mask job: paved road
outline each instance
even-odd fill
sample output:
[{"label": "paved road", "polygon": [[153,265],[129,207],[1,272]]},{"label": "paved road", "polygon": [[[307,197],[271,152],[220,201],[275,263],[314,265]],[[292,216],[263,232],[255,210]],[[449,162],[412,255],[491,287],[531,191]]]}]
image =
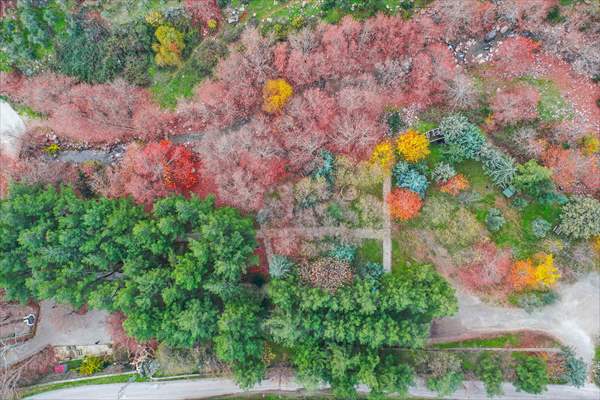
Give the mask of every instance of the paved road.
[{"label": "paved road", "polygon": [[583,357],[589,366],[594,354],[594,341],[600,334],[600,273],[591,273],[572,284],[558,284],[557,289],[560,299],[557,303],[530,314],[521,309],[495,306],[484,303],[480,299],[461,290],[457,290],[457,296],[459,304],[459,311],[456,316],[439,320],[435,322],[432,328],[432,337],[437,341],[447,341],[482,332],[529,330],[541,331],[554,337],[563,343],[573,347],[579,356]]},{"label": "paved road", "polygon": [[41,301],[40,306],[40,315],[35,336],[27,342],[15,352],[8,355],[8,365],[22,360],[42,350],[48,345],[57,346],[77,345],[81,346],[110,343],[110,336],[106,324],[108,313],[102,311],[92,310],[82,315],[74,314],[69,306],[56,304],[52,301]]},{"label": "paved road", "polygon": [[[245,393],[230,380],[226,379],[198,379],[153,383],[140,383],[97,385],[66,389],[36,395],[28,398],[30,400],[171,400],[199,399],[217,396]],[[505,395],[495,398],[500,400],[558,399],[563,400],[598,400],[600,396],[600,389],[590,384],[580,389],[568,386],[558,385],[549,385],[548,391],[541,395],[533,395],[517,392],[511,384],[503,384]],[[487,399],[482,382],[468,381],[451,397],[457,400],[482,400]],[[303,389],[300,385],[294,382],[281,384],[274,380],[266,380],[252,390],[252,392],[278,391],[283,392]],[[436,394],[427,389],[420,379],[416,386],[410,390],[410,395],[426,398],[436,398]],[[366,387],[360,386],[359,391],[366,392]]]}]

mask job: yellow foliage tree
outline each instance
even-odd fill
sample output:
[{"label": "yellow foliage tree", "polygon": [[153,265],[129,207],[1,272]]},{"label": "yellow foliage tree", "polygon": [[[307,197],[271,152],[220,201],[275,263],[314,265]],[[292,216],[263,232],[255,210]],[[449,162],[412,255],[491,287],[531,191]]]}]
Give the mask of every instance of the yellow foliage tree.
[{"label": "yellow foliage tree", "polygon": [[265,84],[263,90],[263,97],[264,99],[263,110],[268,113],[275,113],[280,112],[287,103],[289,99],[293,94],[293,88],[288,82],[283,79],[277,79],[273,80],[268,80]]},{"label": "yellow foliage tree", "polygon": [[547,287],[553,286],[560,277],[560,275],[557,269],[553,263],[553,255],[539,254],[535,256],[536,263],[538,263],[535,269],[535,279],[536,283],[540,286]]},{"label": "yellow foliage tree", "polygon": [[560,274],[553,263],[553,256],[542,253],[534,255],[533,259],[519,260],[514,263],[511,272],[511,280],[513,287],[517,290],[547,288],[553,286],[560,277]]},{"label": "yellow foliage tree", "polygon": [[160,12],[156,11],[152,11],[145,16],[145,21],[150,25],[155,28],[162,24],[164,22],[164,18],[162,14]]},{"label": "yellow foliage tree", "polygon": [[392,144],[388,139],[376,145],[371,155],[370,162],[374,165],[380,165],[384,172],[390,173],[395,160],[394,159],[394,152]]},{"label": "yellow foliage tree", "polygon": [[598,253],[600,256],[600,235],[598,236],[596,236],[593,241],[593,245],[595,249]]},{"label": "yellow foliage tree", "polygon": [[162,66],[177,66],[181,65],[181,55],[182,51],[185,46],[184,41],[184,35],[176,29],[170,26],[164,25],[158,27],[155,33],[155,36],[159,42],[152,45],[153,49],[156,53],[155,58],[157,65]]},{"label": "yellow foliage tree", "polygon": [[592,135],[588,135],[582,139],[581,144],[583,148],[583,152],[587,155],[591,155],[599,152],[600,150],[600,140],[596,137]]},{"label": "yellow foliage tree", "polygon": [[397,150],[407,162],[417,162],[427,157],[430,153],[429,142],[425,134],[419,133],[412,129],[410,129],[398,137],[397,144]]}]

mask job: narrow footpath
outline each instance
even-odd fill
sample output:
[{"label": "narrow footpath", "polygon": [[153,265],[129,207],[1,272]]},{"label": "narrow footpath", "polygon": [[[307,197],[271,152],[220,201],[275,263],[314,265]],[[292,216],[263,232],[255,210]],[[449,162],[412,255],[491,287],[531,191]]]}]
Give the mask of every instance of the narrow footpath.
[{"label": "narrow footpath", "polygon": [[[281,383],[275,380],[266,380],[249,391],[242,390],[232,381],[228,379],[198,379],[196,380],[185,380],[155,383],[134,383],[85,386],[54,391],[31,396],[28,400],[150,400],[185,400],[202,399],[211,397],[247,393],[276,392],[293,392],[303,389],[297,382]],[[504,395],[494,398],[498,400],[530,400],[543,398],[548,399],[573,400],[598,400],[600,396],[600,389],[593,385],[589,384],[582,388],[563,385],[549,385],[548,390],[542,395],[533,395],[517,391],[510,383],[503,384]],[[452,395],[451,399],[462,400],[488,400],[483,385],[480,381],[467,381]],[[427,389],[422,380],[418,380],[416,386],[409,391],[412,396],[423,398],[438,398],[437,394]],[[366,387],[360,385],[359,392],[367,393]]]}]

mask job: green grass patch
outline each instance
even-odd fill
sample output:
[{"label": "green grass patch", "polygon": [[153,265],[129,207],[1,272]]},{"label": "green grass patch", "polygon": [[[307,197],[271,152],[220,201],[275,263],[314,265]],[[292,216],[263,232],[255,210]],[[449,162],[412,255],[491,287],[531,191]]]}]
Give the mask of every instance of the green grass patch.
[{"label": "green grass patch", "polygon": [[572,107],[562,96],[557,86],[552,80],[544,79],[538,79],[531,77],[520,78],[521,80],[533,86],[538,90],[540,97],[537,107],[538,114],[541,121],[547,123],[557,122],[573,119],[573,111]]},{"label": "green grass patch", "polygon": [[163,71],[154,74],[154,81],[150,89],[154,99],[158,102],[161,107],[165,108],[174,109],[179,99],[184,98],[192,98],[195,86],[203,79],[202,75],[190,68],[186,68],[185,64],[179,69],[173,72]]},{"label": "green grass patch", "polygon": [[438,349],[467,348],[494,348],[517,347],[520,345],[521,341],[518,334],[508,334],[489,338],[481,338],[437,344],[431,346]]},{"label": "green grass patch", "polygon": [[68,361],[65,363],[70,371],[74,370],[78,370],[81,365],[83,361],[83,359],[75,359],[77,360],[72,360]]},{"label": "green grass patch", "polygon": [[51,384],[46,385],[24,390],[20,395],[24,398],[46,392],[69,388],[90,385],[121,383],[129,382],[132,377],[135,382],[146,382],[149,380],[136,374],[120,374],[122,375],[117,375],[105,377],[92,378],[83,380]]},{"label": "green grass patch", "polygon": [[360,265],[370,262],[381,264],[382,263],[383,253],[382,245],[381,241],[374,239],[366,239],[362,241],[361,245],[358,249],[357,254],[357,258]]}]

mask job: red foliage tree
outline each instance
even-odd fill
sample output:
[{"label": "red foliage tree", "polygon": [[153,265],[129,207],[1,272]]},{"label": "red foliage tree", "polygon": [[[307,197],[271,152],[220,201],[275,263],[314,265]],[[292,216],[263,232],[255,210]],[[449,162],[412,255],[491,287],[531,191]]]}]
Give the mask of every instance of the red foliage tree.
[{"label": "red foliage tree", "polygon": [[23,386],[31,385],[52,371],[53,366],[57,363],[58,359],[52,347],[48,346],[22,363],[25,365],[21,373],[19,384]]},{"label": "red foliage tree", "polygon": [[187,12],[192,17],[192,21],[202,29],[206,33],[208,29],[208,21],[213,20],[219,23],[222,21],[222,14],[216,0],[185,0],[184,5]]},{"label": "red foliage tree", "polygon": [[416,216],[422,207],[423,203],[418,194],[407,189],[399,189],[398,188],[390,192],[386,200],[392,217],[398,219],[405,221],[411,219]]},{"label": "red foliage tree", "polygon": [[263,195],[272,186],[283,179],[287,173],[286,169],[287,161],[283,156],[283,151],[269,130],[268,121],[262,117],[258,117],[236,130],[225,134],[217,134],[207,135],[198,149],[202,156],[203,163],[213,176],[217,189],[217,193],[225,203],[247,210],[259,210],[263,203]]},{"label": "red foliage tree", "polygon": [[130,195],[139,203],[151,205],[154,199],[167,196],[171,192],[189,194],[200,182],[198,174],[200,164],[191,152],[184,147],[165,140],[158,143],[151,143],[143,147],[137,144],[129,145],[122,161],[116,168],[112,168],[107,171],[107,181],[105,185],[98,188],[104,194],[111,197],[119,197],[125,195]]},{"label": "red foliage tree", "polygon": [[34,110],[46,114],[50,114],[59,108],[62,103],[62,96],[70,90],[77,83],[73,78],[49,72],[31,77],[25,77],[16,73],[8,74],[0,72],[0,93],[30,107]]},{"label": "red foliage tree", "polygon": [[500,74],[508,78],[521,76],[525,74],[531,69],[533,65],[540,47],[539,43],[531,39],[520,36],[514,36],[504,40],[495,53],[492,61],[494,65],[493,74]]},{"label": "red foliage tree", "polygon": [[553,171],[552,179],[556,182],[560,189],[570,193],[575,193],[596,195],[600,189],[600,167],[597,155],[584,156],[579,150],[571,149],[565,149],[559,146],[551,146],[542,157],[545,165]]},{"label": "red foliage tree", "polygon": [[530,121],[537,118],[537,107],[540,96],[536,89],[530,86],[520,85],[513,88],[496,93],[491,103],[491,107],[494,114],[494,121],[502,126],[509,125],[524,121]]},{"label": "red foliage tree", "polygon": [[124,314],[120,312],[110,314],[107,318],[107,328],[111,337],[111,341],[114,348],[122,348],[127,350],[131,354],[135,354],[135,353],[139,346],[139,343],[133,338],[127,335],[123,327],[123,323],[126,318]]},{"label": "red foliage tree", "polygon": [[512,263],[511,251],[504,249],[499,249],[491,242],[487,240],[475,244],[468,263],[460,268],[458,272],[458,276],[462,284],[473,291],[478,292],[492,293],[505,292],[508,287],[506,282]]},{"label": "red foliage tree", "polygon": [[[74,86],[59,99],[61,103],[49,117],[47,125],[59,135],[75,140],[96,143],[112,142],[130,139],[134,137],[146,137],[150,136],[146,130],[149,123],[153,122],[144,108],[154,105],[149,99],[149,93],[119,80],[109,84],[94,85],[82,84]],[[154,106],[155,113],[159,113],[158,107]]]}]

